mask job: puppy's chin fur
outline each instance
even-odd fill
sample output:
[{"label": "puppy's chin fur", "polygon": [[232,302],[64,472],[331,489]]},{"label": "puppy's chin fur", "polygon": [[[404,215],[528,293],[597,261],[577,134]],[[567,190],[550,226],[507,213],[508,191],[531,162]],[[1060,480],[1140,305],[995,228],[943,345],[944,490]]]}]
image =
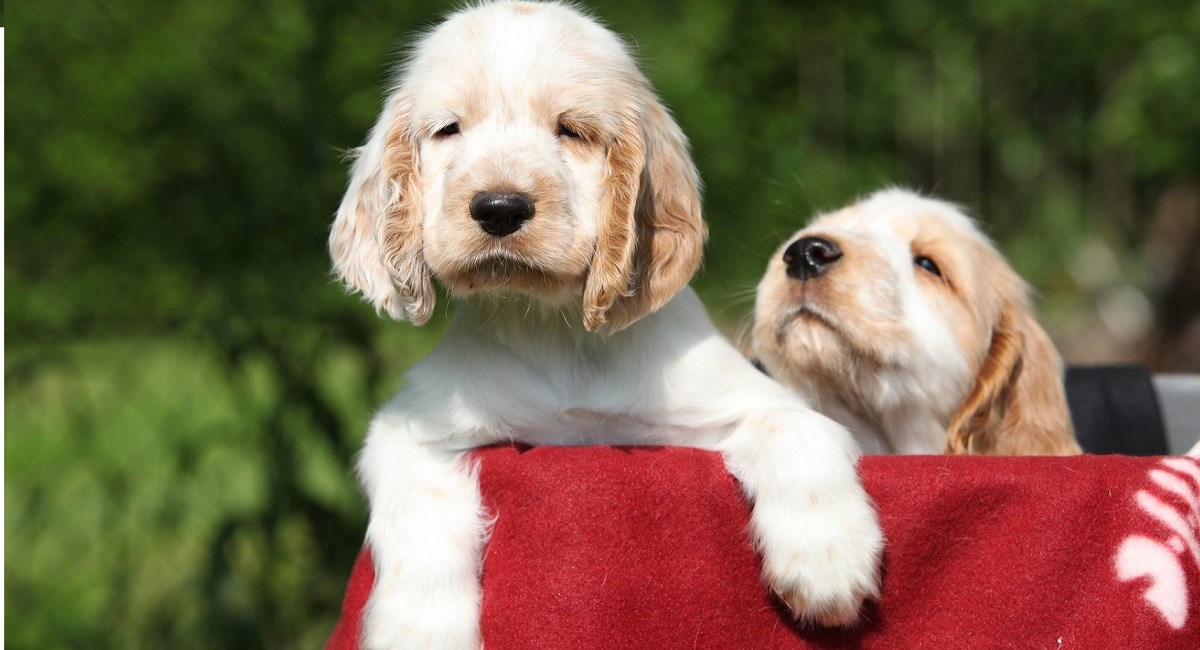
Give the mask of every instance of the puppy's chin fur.
[{"label": "puppy's chin fur", "polygon": [[[879,313],[878,306],[870,311],[855,308],[853,303],[841,304],[837,286],[807,286],[803,283],[784,282],[776,284],[778,291],[759,289],[767,301],[780,305],[774,310],[764,310],[756,322],[754,330],[754,352],[775,377],[792,386],[804,386],[807,394],[815,395],[815,386],[821,385],[827,394],[834,394],[867,417],[871,406],[861,398],[862,391],[886,369],[903,366],[907,361],[902,354],[908,335]],[[848,285],[860,280],[847,280]]]},{"label": "puppy's chin fur", "polygon": [[773,339],[773,344],[758,346],[759,357],[777,372],[785,373],[797,383],[814,375],[832,379],[848,370],[851,359],[863,355],[856,351],[842,326],[827,310],[810,304],[787,307],[774,323],[764,322],[764,333],[757,335],[760,340]]},{"label": "puppy's chin fur", "polygon": [[558,309],[568,306],[579,306],[586,275],[564,276],[517,258],[499,255],[484,258],[468,267],[440,273],[435,272],[435,276],[454,297],[465,299],[478,295],[506,298],[524,297],[532,302],[544,303],[546,307]]},{"label": "puppy's chin fur", "polygon": [[[892,453],[896,451],[900,434],[893,432],[887,437],[880,434],[885,428],[882,423],[896,419],[902,410],[880,398],[886,395],[896,395],[895,387],[887,385],[887,380],[897,374],[895,367],[888,369],[887,360],[881,358],[826,310],[810,306],[787,309],[775,323],[766,323],[762,333],[756,332],[755,354],[769,374],[811,401],[818,410],[847,427],[866,453]],[[912,430],[902,435],[909,438],[941,440],[943,427],[932,416],[915,423],[913,414],[904,414]],[[774,342],[766,343],[770,334],[766,329],[774,330]]]}]

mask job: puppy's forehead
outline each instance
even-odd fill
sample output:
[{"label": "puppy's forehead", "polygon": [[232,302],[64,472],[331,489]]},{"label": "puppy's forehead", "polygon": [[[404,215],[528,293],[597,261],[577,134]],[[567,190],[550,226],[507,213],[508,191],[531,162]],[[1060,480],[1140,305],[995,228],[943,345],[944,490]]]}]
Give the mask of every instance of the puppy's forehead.
[{"label": "puppy's forehead", "polygon": [[639,74],[623,43],[616,35],[576,11],[557,5],[501,2],[456,12],[419,42],[406,69],[407,82],[415,86],[418,109],[487,112],[503,107],[523,111],[532,108],[558,112],[581,106],[598,112],[607,110],[617,97],[636,84]]},{"label": "puppy's forehead", "polygon": [[862,200],[841,210],[818,217],[810,227],[815,228],[820,227],[840,229],[852,232],[893,237],[906,242],[911,242],[923,238],[945,239],[950,238],[987,243],[987,239],[967,216],[953,205],[939,200],[926,198],[904,190],[884,190],[873,194]]}]

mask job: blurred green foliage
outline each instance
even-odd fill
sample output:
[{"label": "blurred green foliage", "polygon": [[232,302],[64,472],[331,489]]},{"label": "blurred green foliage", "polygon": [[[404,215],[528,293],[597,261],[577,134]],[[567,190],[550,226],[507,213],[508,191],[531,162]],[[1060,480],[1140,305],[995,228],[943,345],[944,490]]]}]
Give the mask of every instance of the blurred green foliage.
[{"label": "blurred green foliage", "polygon": [[[365,509],[350,470],[371,410],[398,386],[400,373],[437,340],[446,309],[424,330],[385,322],[330,281],[324,239],[346,177],[343,150],[360,143],[374,119],[398,41],[435,21],[447,7],[414,1],[145,0],[99,3],[42,0],[15,5],[8,19],[6,194],[6,645],[13,648],[319,647],[336,617],[341,590],[365,528]],[[1135,7],[1115,0],[1034,1],[737,2],[612,0],[593,7],[610,26],[628,36],[658,89],[690,137],[703,176],[712,238],[698,287],[720,322],[730,327],[749,310],[748,295],[772,250],[817,210],[832,208],[883,184],[902,184],[941,194],[973,209],[1036,288],[1055,332],[1092,317],[1100,287],[1067,272],[1099,247],[1115,257],[1119,279],[1159,308],[1156,259],[1144,236],[1165,192],[1200,179],[1200,2],[1173,0]]]}]

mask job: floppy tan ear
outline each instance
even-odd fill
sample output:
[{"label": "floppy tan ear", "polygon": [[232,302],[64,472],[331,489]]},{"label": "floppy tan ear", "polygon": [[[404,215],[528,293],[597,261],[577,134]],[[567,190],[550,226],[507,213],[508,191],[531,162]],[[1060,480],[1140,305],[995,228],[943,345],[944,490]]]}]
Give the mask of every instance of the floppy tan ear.
[{"label": "floppy tan ear", "polygon": [[592,332],[606,325],[609,331],[618,331],[665,304],[692,278],[700,262],[706,230],[702,216],[699,177],[689,154],[686,138],[661,103],[647,91],[645,105],[627,112],[620,133],[609,148],[605,166],[605,190],[597,245],[584,290],[584,326]]},{"label": "floppy tan ear", "polygon": [[429,271],[424,260],[421,205],[416,139],[412,132],[402,98],[396,97],[389,101],[365,144],[356,150],[349,184],[331,228],[329,248],[336,274],[351,289],[358,291],[380,311],[386,311],[392,318],[420,325],[428,321],[436,300]]},{"label": "floppy tan ear", "polygon": [[945,454],[1042,455],[1066,455],[1082,453],[1074,437],[1063,385],[1061,359],[1047,335],[1023,304],[1011,302],[1003,307],[993,329],[990,348],[969,394],[951,420],[948,429]]}]

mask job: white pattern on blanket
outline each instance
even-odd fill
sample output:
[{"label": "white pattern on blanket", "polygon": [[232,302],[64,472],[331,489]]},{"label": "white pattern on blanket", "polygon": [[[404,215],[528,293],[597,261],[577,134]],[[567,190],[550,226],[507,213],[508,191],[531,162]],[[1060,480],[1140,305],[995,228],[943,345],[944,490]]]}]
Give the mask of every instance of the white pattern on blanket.
[{"label": "white pattern on blanket", "polygon": [[1131,535],[1120,543],[1115,560],[1117,577],[1122,583],[1148,577],[1150,583],[1143,594],[1144,600],[1161,614],[1169,626],[1176,630],[1183,629],[1189,614],[1189,597],[1184,556],[1188,556],[1192,570],[1200,572],[1200,543],[1197,532],[1200,528],[1200,463],[1186,458],[1167,458],[1160,463],[1161,469],[1152,469],[1148,474],[1152,487],[1138,491],[1133,497],[1140,508],[1165,528],[1155,536]]}]

